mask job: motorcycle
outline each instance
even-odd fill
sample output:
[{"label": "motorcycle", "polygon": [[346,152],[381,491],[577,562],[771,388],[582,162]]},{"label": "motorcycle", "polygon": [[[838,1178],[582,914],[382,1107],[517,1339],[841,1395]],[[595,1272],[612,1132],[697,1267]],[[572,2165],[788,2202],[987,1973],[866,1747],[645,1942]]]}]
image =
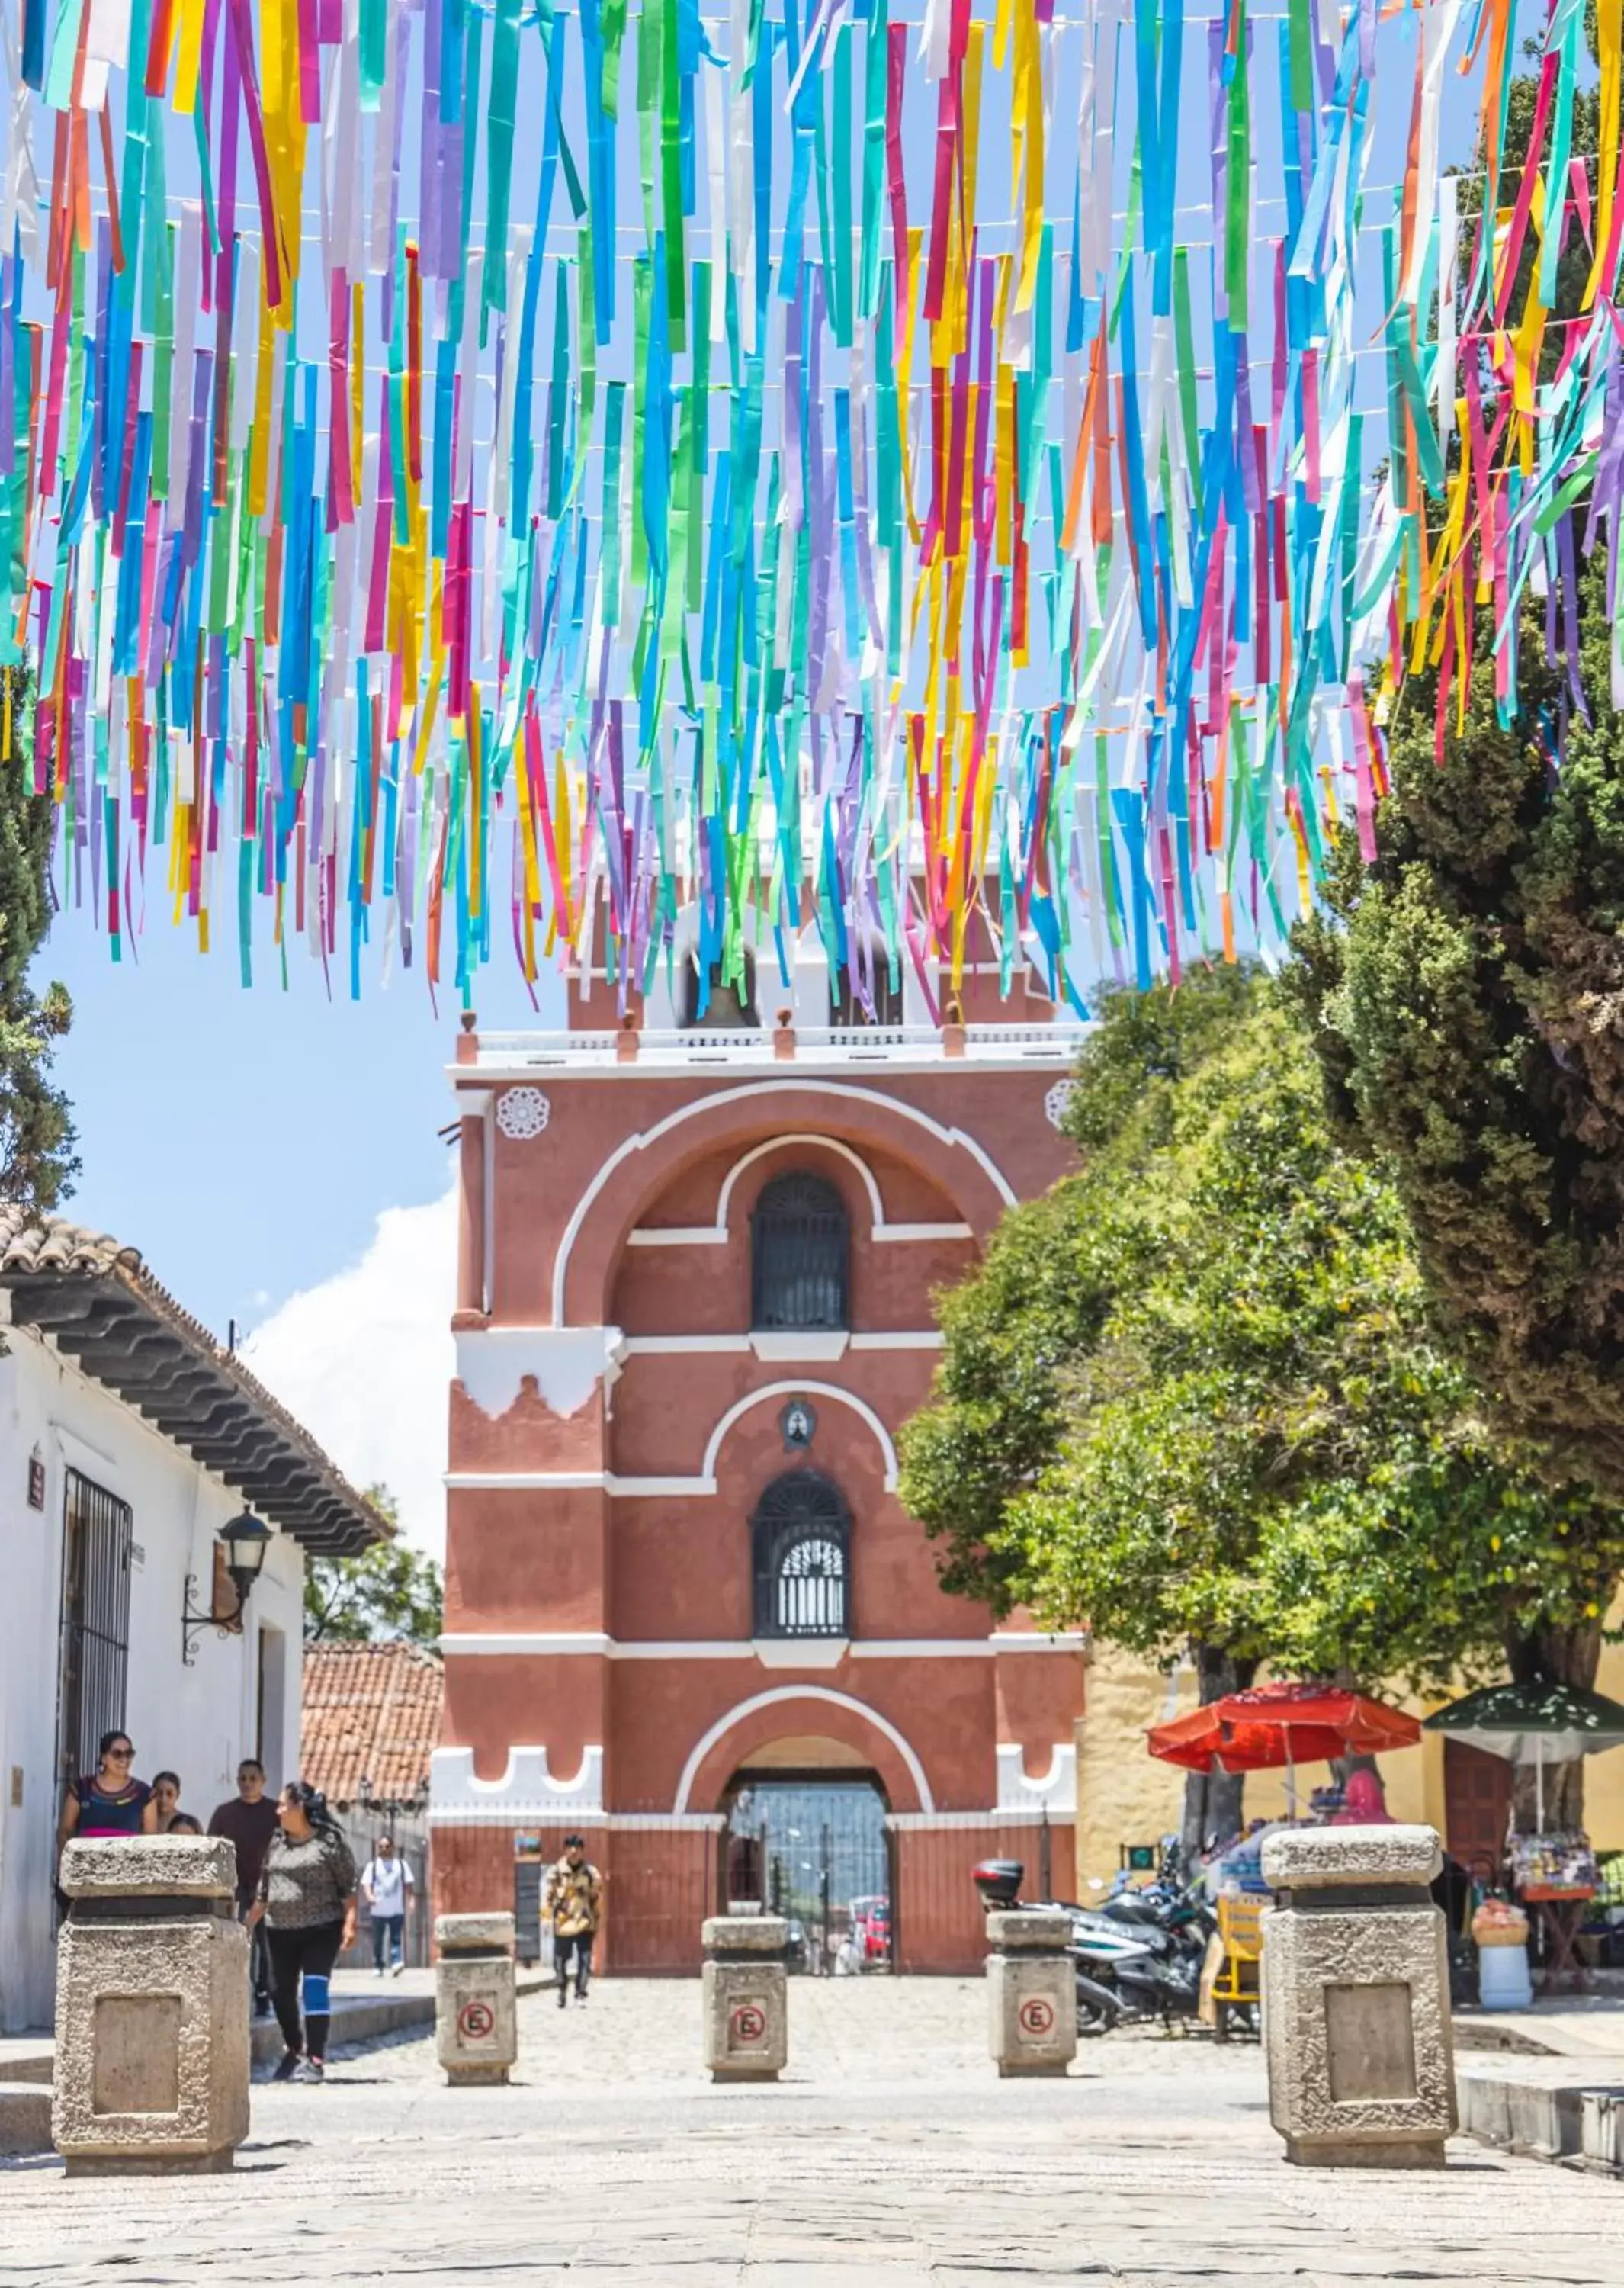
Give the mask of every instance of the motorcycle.
[{"label": "motorcycle", "polygon": [[[1199,2009],[1201,1971],[1216,1919],[1203,1897],[1185,1885],[1177,1845],[1169,1841],[1155,1882],[1136,1890],[1122,1877],[1100,1909],[1086,1909],[1072,1902],[1043,1903],[1050,1911],[1067,1914],[1074,1934],[1068,1950],[1074,1964],[1078,2033],[1102,2033],[1121,2023],[1194,2017]],[[981,1862],[971,1872],[986,1911],[1018,1906],[1024,1866],[1016,1861]]]}]

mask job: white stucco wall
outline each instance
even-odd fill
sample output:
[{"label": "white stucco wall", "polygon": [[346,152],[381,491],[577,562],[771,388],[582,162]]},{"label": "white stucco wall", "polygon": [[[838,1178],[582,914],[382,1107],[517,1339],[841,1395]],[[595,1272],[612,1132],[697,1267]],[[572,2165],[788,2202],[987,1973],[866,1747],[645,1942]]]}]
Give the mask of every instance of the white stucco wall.
[{"label": "white stucco wall", "polygon": [[[200,1602],[209,1603],[216,1534],[244,1507],[242,1498],[164,1438],[140,1415],[27,1331],[6,1330],[0,1365],[0,2031],[49,2025],[54,1987],[53,1848],[59,1800],[55,1771],[65,1476],[72,1467],[131,1505],[134,1520],[125,1723],[137,1751],[136,1771],[144,1780],[167,1766],[182,1777],[182,1806],[205,1825],[213,1806],[234,1791],[235,1764],[255,1747],[261,1630],[276,1629],[281,1676],[267,1678],[265,1760],[272,1782],[296,1776],[299,1730],[303,1550],[278,1532],[249,1604],[242,1637],[199,1632],[194,1667],[181,1664],[184,1576],[197,1574]],[[36,1447],[46,1466],[44,1507],[28,1506],[28,1460]]]}]

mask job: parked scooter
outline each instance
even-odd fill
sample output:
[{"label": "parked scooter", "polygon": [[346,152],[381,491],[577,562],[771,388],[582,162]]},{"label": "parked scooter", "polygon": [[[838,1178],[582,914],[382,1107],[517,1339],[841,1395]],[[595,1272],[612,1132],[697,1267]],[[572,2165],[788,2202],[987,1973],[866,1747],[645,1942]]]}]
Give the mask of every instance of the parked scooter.
[{"label": "parked scooter", "polygon": [[[1216,1923],[1204,1898],[1185,1886],[1177,1844],[1169,1839],[1156,1881],[1138,1890],[1121,1880],[1099,1909],[1085,1909],[1072,1902],[1042,1903],[1070,1918],[1073,1936],[1069,1950],[1075,1966],[1078,2031],[1081,2034],[1101,2033],[1123,2022],[1193,2017],[1199,2007],[1200,1977],[1208,1940]],[[971,1871],[986,1911],[1021,1905],[1022,1863],[998,1859],[982,1863]]]}]

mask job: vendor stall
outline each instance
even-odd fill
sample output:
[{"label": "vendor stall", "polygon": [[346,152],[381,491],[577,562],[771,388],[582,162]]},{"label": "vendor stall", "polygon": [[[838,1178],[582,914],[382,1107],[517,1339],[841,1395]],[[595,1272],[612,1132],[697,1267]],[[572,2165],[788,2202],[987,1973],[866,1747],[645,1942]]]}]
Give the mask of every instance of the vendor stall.
[{"label": "vendor stall", "polygon": [[[1151,1754],[1195,1772],[1284,1770],[1294,1815],[1297,1801],[1296,1767],[1414,1745],[1422,1735],[1418,1721],[1399,1710],[1351,1689],[1310,1682],[1283,1681],[1231,1694],[1148,1731]],[[1203,2014],[1222,2039],[1233,2016],[1256,2022],[1262,1904],[1266,1894],[1258,1861],[1259,1838],[1253,1836],[1215,1855],[1208,1872],[1217,1923],[1202,1979]],[[1342,1817],[1343,1791],[1315,1791],[1319,1816]],[[1354,1816],[1382,1818],[1379,1787],[1363,1772],[1368,1808]]]},{"label": "vendor stall", "polygon": [[1534,1831],[1508,1834],[1503,1886],[1522,1904],[1538,1936],[1542,1991],[1589,1985],[1588,1973],[1577,1945],[1601,1881],[1589,1839],[1580,1831],[1546,1831],[1544,1776],[1546,1768],[1624,1744],[1624,1704],[1581,1688],[1548,1682],[1485,1687],[1424,1720],[1426,1728],[1533,1769],[1535,1786]]}]

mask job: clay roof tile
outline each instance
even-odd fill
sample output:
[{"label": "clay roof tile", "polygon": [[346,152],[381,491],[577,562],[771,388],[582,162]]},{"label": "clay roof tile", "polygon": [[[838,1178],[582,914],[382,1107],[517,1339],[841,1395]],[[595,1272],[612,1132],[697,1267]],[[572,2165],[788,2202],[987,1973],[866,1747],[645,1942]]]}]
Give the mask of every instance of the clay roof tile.
[{"label": "clay roof tile", "polygon": [[399,1640],[381,1642],[318,1644],[306,1648],[304,1659],[301,1776],[339,1805],[368,1800],[415,1805],[426,1799],[430,1760],[440,1736],[444,1667],[438,1655],[414,1642]]}]

